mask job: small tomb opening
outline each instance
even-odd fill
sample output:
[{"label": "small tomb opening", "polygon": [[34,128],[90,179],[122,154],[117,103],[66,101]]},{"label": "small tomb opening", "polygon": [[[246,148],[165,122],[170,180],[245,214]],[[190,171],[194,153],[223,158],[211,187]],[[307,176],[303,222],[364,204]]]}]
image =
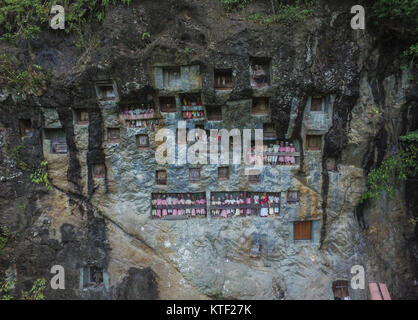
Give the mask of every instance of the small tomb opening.
[{"label": "small tomb opening", "polygon": [[262,97],[255,97],[257,98],[253,98],[252,109],[251,113],[253,114],[251,115],[268,115],[270,114],[269,99],[270,98]]},{"label": "small tomb opening", "polygon": [[45,128],[44,131],[44,137],[45,143],[49,143],[49,153],[56,154],[66,154],[68,151],[68,147],[66,141],[66,137],[65,132],[63,129],[59,128]]},{"label": "small tomb opening", "polygon": [[152,212],[151,214],[153,219],[184,219],[196,217],[206,217],[206,194],[202,191],[197,193],[152,193]]},{"label": "small tomb opening", "polygon": [[212,192],[211,195],[210,208],[211,216],[214,217],[227,218],[235,216],[245,216],[245,192]]},{"label": "small tomb opening", "polygon": [[95,179],[101,179],[105,178],[105,168],[104,164],[97,164],[93,165],[93,175]]},{"label": "small tomb opening", "polygon": [[76,120],[78,125],[85,125],[89,124],[89,117],[88,110],[86,109],[78,109],[75,111],[76,115]]},{"label": "small tomb opening", "polygon": [[200,181],[200,169],[198,168],[190,168],[189,171],[189,179],[190,183],[199,183]]},{"label": "small tomb opening", "polygon": [[310,111],[313,112],[323,112],[324,110],[324,100],[322,96],[313,96],[311,99]]},{"label": "small tomb opening", "polygon": [[263,132],[264,140],[276,140],[277,138],[276,129],[274,124],[269,123],[265,123],[263,126]]},{"label": "small tomb opening", "polygon": [[270,84],[270,59],[268,58],[251,58],[250,61],[250,81],[251,87],[256,88],[256,89],[261,88],[268,87]]},{"label": "small tomb opening", "polygon": [[229,178],[229,167],[219,167],[218,170],[218,180],[228,180]]},{"label": "small tomb opening", "polygon": [[92,266],[91,268],[90,266],[90,281],[94,283],[95,285],[99,285],[103,284],[103,269],[99,267]]},{"label": "small tomb opening", "polygon": [[103,269],[99,267],[95,266],[91,266],[87,268],[88,275],[88,280],[87,285],[90,287],[97,287],[103,285]]},{"label": "small tomb opening", "polygon": [[211,216],[225,218],[237,216],[256,216],[265,217],[278,215],[280,212],[280,193],[276,192],[256,192],[239,191],[235,192],[212,192],[211,195],[210,208]]},{"label": "small tomb opening", "polygon": [[333,172],[337,172],[337,160],[334,158],[330,158],[326,159],[326,167],[327,171]]},{"label": "small tomb opening", "polygon": [[82,278],[82,287],[83,289],[94,288],[102,287],[104,284],[104,273],[103,268],[96,266],[86,266],[81,269],[82,273],[81,272]]},{"label": "small tomb opening", "polygon": [[177,111],[176,100],[174,96],[170,96],[172,97],[160,97],[159,99],[160,107],[160,111],[163,112],[172,113]]},{"label": "small tomb opening", "polygon": [[281,141],[279,142],[275,141],[272,143],[264,144],[264,164],[271,165],[294,165],[299,163],[300,152],[297,153],[296,146],[292,143]]},{"label": "small tomb opening", "polygon": [[345,280],[337,280],[332,283],[332,288],[334,299],[335,300],[350,300],[349,289],[349,282]]},{"label": "small tomb opening", "polygon": [[32,125],[32,123],[30,119],[21,119],[20,118],[19,123],[20,134],[22,138],[31,138],[34,134],[35,131]]},{"label": "small tomb opening", "polygon": [[149,148],[150,144],[149,143],[149,136],[146,134],[140,134],[136,136],[137,144],[137,148],[140,149],[144,149]]},{"label": "small tomb opening", "polygon": [[153,132],[159,124],[159,117],[158,117],[152,100],[148,100],[148,101],[140,103],[127,103],[121,104],[120,109],[120,113],[119,117],[122,123],[123,127],[130,128],[146,128]]},{"label": "small tomb opening", "polygon": [[159,185],[167,185],[167,171],[165,170],[157,170],[156,173],[156,183]]},{"label": "small tomb opening", "polygon": [[290,204],[298,204],[299,202],[299,191],[288,191],[287,194],[287,203]]},{"label": "small tomb opening", "polygon": [[214,72],[214,86],[215,90],[231,90],[233,86],[233,84],[232,69],[215,69]]},{"label": "small tomb opening", "polygon": [[249,206],[251,211],[247,212],[247,215],[254,215],[262,217],[274,216],[280,214],[280,193],[276,192],[275,193],[271,192],[247,192],[246,195],[247,199],[246,200],[247,204],[249,201]]},{"label": "small tomb opening", "polygon": [[103,101],[109,101],[116,100],[117,96],[116,87],[113,81],[109,80],[110,81],[105,81],[97,82],[96,85],[96,92],[98,100]]},{"label": "small tomb opening", "polygon": [[204,108],[200,94],[193,93],[190,93],[186,94],[181,94],[180,98],[182,105],[182,118],[185,119],[202,119],[205,117],[205,113]]},{"label": "small tomb opening", "polygon": [[114,144],[118,144],[120,141],[120,128],[108,128],[108,132],[107,130],[108,136],[108,142]]},{"label": "small tomb opening", "polygon": [[181,68],[179,67],[166,67],[164,68],[163,69],[163,86],[166,88],[180,88],[182,84],[181,75]]},{"label": "small tomb opening", "polygon": [[51,142],[51,153],[58,154],[66,154],[68,151],[68,147],[65,139],[56,139],[52,141]]},{"label": "small tomb opening", "polygon": [[296,240],[311,240],[312,238],[312,222],[310,221],[294,221],[293,224],[293,239]]},{"label": "small tomb opening", "polygon": [[261,255],[262,246],[259,240],[254,240],[256,241],[253,241],[250,251],[250,257],[253,258],[259,258]]},{"label": "small tomb opening", "polygon": [[321,149],[322,136],[320,135],[307,135],[306,137],[306,141],[307,149],[310,151],[320,151]]},{"label": "small tomb opening", "polygon": [[221,106],[208,106],[207,109],[207,117],[208,121],[222,121],[222,110]]},{"label": "small tomb opening", "polygon": [[259,170],[250,170],[248,178],[249,183],[252,184],[259,184],[261,181],[261,175]]}]

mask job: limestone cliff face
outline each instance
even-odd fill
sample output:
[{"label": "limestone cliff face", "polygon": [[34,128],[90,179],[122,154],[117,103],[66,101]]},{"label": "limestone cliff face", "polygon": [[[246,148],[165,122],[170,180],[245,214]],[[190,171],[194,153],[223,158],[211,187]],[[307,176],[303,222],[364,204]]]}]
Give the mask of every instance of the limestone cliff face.
[{"label": "limestone cliff face", "polygon": [[[243,19],[251,11],[227,15],[217,1],[167,1],[166,6],[152,0],[111,8],[102,26],[94,29],[94,38],[99,42],[81,53],[75,49],[72,38],[56,32],[44,32],[40,39],[23,42],[16,47],[2,45],[6,52],[51,70],[52,84],[37,96],[24,97],[3,88],[0,102],[0,224],[8,226],[13,234],[0,256],[1,277],[17,278],[16,292],[28,287],[33,279],[43,276],[49,279],[51,265],[63,265],[66,272],[66,290],[46,290],[49,299],[77,298],[132,299],[206,299],[216,297],[239,299],[333,299],[331,285],[334,280],[351,280],[350,268],[354,265],[364,265],[367,281],[386,282],[393,298],[416,298],[416,226],[410,221],[416,214],[416,184],[398,185],[395,198],[386,197],[374,202],[360,204],[368,171],[398,150],[398,136],[417,128],[417,70],[412,65],[402,71],[399,67],[399,44],[386,41],[370,28],[360,32],[350,29],[350,0],[337,6],[323,0],[315,17],[291,27],[273,24],[268,27]],[[222,122],[187,120],[187,128],[203,125],[205,129],[262,128],[265,123],[275,124],[277,139],[294,143],[300,155],[295,165],[263,167],[260,184],[249,184],[244,165],[230,165],[229,180],[218,181],[217,164],[200,165],[200,183],[189,184],[189,165],[159,165],[155,159],[155,130],[123,127],[119,117],[121,106],[149,101],[158,107],[161,97],[171,96],[176,99],[177,113],[158,112],[158,128],[175,129],[181,117],[182,96],[188,93],[199,94],[206,109],[216,106],[222,109]],[[151,218],[151,194],[204,192],[207,198],[220,191],[280,192],[281,212],[275,217],[194,218],[171,221]],[[254,89],[250,82],[250,66],[256,58],[268,58],[271,84],[266,88]],[[48,173],[53,185],[52,191],[30,183],[30,168],[36,168],[42,159],[48,160]],[[233,90],[214,91],[214,70],[232,70]],[[293,241],[293,221],[312,221],[312,240]],[[117,99],[98,102],[95,85],[113,80]],[[165,67],[179,67],[182,85],[178,88],[166,87],[163,72]],[[258,117],[250,114],[255,97],[268,97],[270,114]],[[103,269],[103,285],[88,287],[85,280],[93,268]],[[34,134],[28,138],[21,138],[18,122],[30,118]],[[68,152],[59,154],[51,152],[51,142],[58,136],[65,140]],[[319,151],[308,150],[308,135],[322,136]],[[155,170],[168,170],[167,186],[155,184]],[[323,113],[311,112],[312,97],[323,96]],[[137,134],[149,135],[149,149],[137,149]],[[368,299],[367,290],[349,290],[352,299]],[[120,127],[120,142],[110,143],[109,130]],[[287,191],[299,191],[299,204],[287,202]],[[93,175],[96,166],[103,166],[106,174],[99,179]],[[88,113],[88,124],[79,123],[76,118],[84,111]],[[255,244],[260,248],[260,256],[255,258],[249,253]],[[329,170],[328,162],[336,163],[336,170]],[[142,40],[145,31],[151,36]]]}]

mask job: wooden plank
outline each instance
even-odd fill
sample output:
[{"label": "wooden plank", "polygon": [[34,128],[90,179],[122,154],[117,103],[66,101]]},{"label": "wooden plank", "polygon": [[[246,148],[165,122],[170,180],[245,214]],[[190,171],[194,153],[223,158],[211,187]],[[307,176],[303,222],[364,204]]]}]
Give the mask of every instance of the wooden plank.
[{"label": "wooden plank", "polygon": [[271,208],[279,207],[280,209],[280,204],[272,204],[269,206],[262,206],[258,204],[241,204],[237,205],[212,205],[211,204],[210,209],[234,209],[238,208],[249,209],[257,209],[266,208],[273,207]]},{"label": "wooden plank", "polygon": [[310,221],[306,221],[305,223],[306,235],[306,239],[312,239],[311,229],[312,227],[312,222]]},{"label": "wooden plank", "polygon": [[204,106],[202,105],[194,105],[196,106],[190,105],[182,105],[182,111],[198,111],[203,110],[204,112]]},{"label": "wooden plank", "polygon": [[163,217],[162,216],[161,220],[185,220],[189,218],[189,216],[187,215],[168,215]]},{"label": "wooden plank", "polygon": [[152,207],[154,208],[152,209],[206,209],[206,205],[156,205]]},{"label": "wooden plank", "polygon": [[160,117],[156,117],[154,113],[154,117],[145,117],[145,115],[128,115],[120,114],[119,116],[121,120],[158,120],[162,118]]},{"label": "wooden plank", "polygon": [[294,224],[294,240],[311,240],[311,221],[295,221]]},{"label": "wooden plank", "polygon": [[300,156],[300,152],[295,152],[291,153],[293,152],[288,153],[284,152],[265,152],[262,154],[269,156],[291,156],[298,157]]},{"label": "wooden plank", "polygon": [[301,223],[302,235],[303,239],[309,239],[308,227],[308,223],[305,221]]},{"label": "wooden plank", "polygon": [[300,223],[298,222],[293,222],[293,236],[294,240],[299,240],[301,239],[300,228]]}]

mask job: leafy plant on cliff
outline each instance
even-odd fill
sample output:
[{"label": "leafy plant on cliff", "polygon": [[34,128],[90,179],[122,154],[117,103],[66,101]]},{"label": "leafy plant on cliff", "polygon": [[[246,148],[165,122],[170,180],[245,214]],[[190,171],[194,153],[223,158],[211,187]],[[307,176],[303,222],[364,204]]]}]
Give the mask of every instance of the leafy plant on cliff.
[{"label": "leafy plant on cliff", "polygon": [[215,300],[226,300],[222,293],[220,292],[217,293],[212,296],[212,298]]},{"label": "leafy plant on cliff", "polygon": [[38,167],[34,170],[33,174],[29,175],[32,183],[45,185],[50,191],[52,190],[52,186],[49,180],[47,169],[48,162],[46,161],[42,161]]},{"label": "leafy plant on cliff", "polygon": [[245,8],[248,4],[250,0],[220,0],[223,5],[225,10],[229,12],[234,10],[241,9]]},{"label": "leafy plant on cliff", "polygon": [[411,131],[406,134],[405,136],[401,136],[400,139],[402,142],[413,143],[418,143],[418,130],[414,130],[416,131]]},{"label": "leafy plant on cliff", "polygon": [[130,4],[130,0],[63,0],[59,1],[55,0],[0,0],[0,26],[3,31],[1,38],[7,40],[13,41],[19,38],[30,39],[37,36],[41,33],[42,28],[49,28],[50,11],[53,5],[62,5],[65,10],[65,32],[69,33],[74,32],[81,34],[83,25],[96,22],[103,22],[107,8],[112,4],[122,3],[123,4]]},{"label": "leafy plant on cliff", "polygon": [[376,23],[403,39],[407,40],[409,42],[409,46],[402,55],[410,57],[413,59],[418,56],[418,42],[416,42],[418,34],[418,0],[375,0],[371,7],[371,13]]},{"label": "leafy plant on cliff", "polygon": [[39,0],[1,0],[0,19],[0,25],[4,31],[0,38],[7,40],[12,41],[20,36],[26,39],[32,38],[34,35],[39,34],[41,30],[40,26],[47,23],[49,16],[50,7],[47,6],[47,2]]},{"label": "leafy plant on cliff", "polygon": [[416,57],[418,57],[418,43],[417,43],[413,45],[412,45],[406,50],[403,53],[403,55],[408,57],[412,57],[413,60]]},{"label": "leafy plant on cliff", "polygon": [[16,283],[16,281],[14,280],[7,280],[2,283],[0,283],[0,300],[12,300],[13,298],[13,297],[10,293],[10,292],[14,287]]},{"label": "leafy plant on cliff", "polygon": [[9,144],[7,145],[6,146],[6,150],[10,157],[14,159],[15,160],[17,160],[19,156],[20,150],[23,149],[24,146],[23,143],[21,143],[12,148]]},{"label": "leafy plant on cliff", "polygon": [[146,38],[150,38],[150,33],[149,32],[146,32],[142,33],[142,35],[141,40],[145,40]]},{"label": "leafy plant on cliff", "polygon": [[373,15],[387,24],[391,29],[396,30],[402,32],[406,32],[408,31],[415,32],[418,24],[418,0],[375,0],[371,7]]},{"label": "leafy plant on cliff", "polygon": [[[34,282],[30,290],[22,292],[20,300],[45,300],[44,292],[46,288],[47,283],[46,279],[42,278],[37,278]],[[12,300],[13,296],[9,292],[15,287],[16,281],[15,279],[11,280],[9,279],[0,284],[0,300]]]},{"label": "leafy plant on cliff", "polygon": [[39,65],[33,64],[22,70],[17,67],[18,63],[19,63],[15,57],[10,57],[5,54],[0,54],[0,85],[1,85],[9,89],[15,90],[19,92],[28,94],[33,93],[37,93],[41,89],[46,88],[50,80],[50,72],[45,73]]},{"label": "leafy plant on cliff", "polygon": [[1,255],[2,251],[6,246],[8,241],[11,234],[9,228],[6,226],[0,226],[0,253]]},{"label": "leafy plant on cliff", "polygon": [[45,279],[43,278],[39,278],[34,281],[34,282],[31,289],[28,291],[23,291],[21,299],[24,300],[45,300],[44,291],[46,288],[47,283]]},{"label": "leafy plant on cliff", "polygon": [[379,199],[383,193],[388,193],[389,197],[394,197],[394,182],[398,180],[406,180],[417,176],[418,168],[418,161],[417,157],[418,153],[418,130],[410,132],[405,136],[400,137],[400,141],[407,143],[407,145],[404,149],[394,156],[383,161],[380,166],[371,170],[368,175],[367,179],[368,191],[362,195],[361,202],[365,201],[367,199]]},{"label": "leafy plant on cliff", "polygon": [[271,0],[272,14],[266,15],[259,13],[252,14],[247,18],[251,21],[263,24],[268,25],[275,23],[281,23],[289,25],[306,20],[309,16],[313,16],[313,10],[315,3],[313,0],[309,1],[299,0],[293,1],[290,3],[285,3],[285,1]]}]

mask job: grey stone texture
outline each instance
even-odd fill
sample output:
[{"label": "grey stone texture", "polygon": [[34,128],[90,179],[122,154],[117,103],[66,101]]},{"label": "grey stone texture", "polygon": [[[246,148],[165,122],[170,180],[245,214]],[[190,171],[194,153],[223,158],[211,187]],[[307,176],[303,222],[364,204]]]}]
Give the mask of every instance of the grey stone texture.
[{"label": "grey stone texture", "polygon": [[[65,266],[68,280],[67,289],[58,294],[50,289],[46,293],[48,299],[96,298],[101,299],[206,299],[221,297],[235,299],[333,299],[330,287],[334,280],[350,280],[352,265],[364,265],[367,281],[385,281],[393,298],[415,298],[413,280],[416,276],[416,245],[413,241],[415,235],[404,184],[397,185],[395,197],[359,205],[368,170],[399,149],[398,139],[406,127],[412,128],[416,115],[410,112],[417,83],[409,77],[417,72],[412,66],[403,71],[380,66],[389,60],[394,65],[400,64],[397,54],[388,52],[372,30],[354,31],[349,27],[349,4],[336,7],[328,1],[320,0],[321,14],[290,27],[278,24],[266,26],[225,14],[217,1],[201,2],[181,0],[163,6],[150,2],[132,3],[130,8],[121,5],[110,8],[103,24],[95,34],[101,45],[83,53],[76,53],[70,39],[54,40],[56,35],[46,32],[37,40],[33,55],[40,58],[50,46],[62,52],[51,70],[54,81],[43,95],[25,97],[23,106],[17,106],[17,93],[2,91],[0,119],[0,224],[9,226],[14,236],[0,256],[0,272],[13,274],[18,280],[17,293],[39,276],[50,278],[49,268],[57,263]],[[186,120],[187,129],[203,124],[205,129],[261,129],[265,123],[274,123],[278,140],[294,143],[300,156],[296,165],[263,167],[260,184],[249,184],[244,165],[230,165],[229,180],[217,181],[217,164],[188,165],[160,165],[155,160],[155,133],[146,128],[123,128],[119,119],[120,105],[153,100],[160,128],[175,129],[182,118],[181,96],[186,93],[200,94],[204,107],[218,106],[222,107],[222,121]],[[281,192],[281,212],[273,217],[193,218],[182,220],[151,219],[151,193],[205,192],[208,201],[211,193],[219,191]],[[270,58],[270,86],[259,89],[251,88],[249,63],[253,57]],[[62,127],[69,150],[67,154],[51,154],[42,130]],[[80,271],[92,266],[104,269],[105,285],[84,290],[80,288]],[[48,161],[48,173],[53,186],[52,192],[30,182],[30,172],[44,159]],[[97,101],[95,82],[112,79],[117,89],[117,101]],[[231,90],[214,90],[214,69],[233,69],[233,86]],[[312,220],[312,240],[293,240],[293,221]],[[252,97],[269,97],[270,115],[251,115]],[[21,140],[18,129],[18,119],[31,118],[36,133],[32,138]],[[168,67],[179,67],[181,86],[165,87],[164,70]],[[159,97],[175,96],[177,113],[159,112]],[[306,135],[321,134],[321,148],[317,151],[307,150]],[[325,97],[325,110],[319,113],[310,111],[311,96]],[[88,109],[89,124],[76,124],[75,111],[79,109]],[[150,143],[149,149],[139,149],[135,141],[138,134],[148,134]],[[200,183],[189,183],[189,170],[192,166],[201,168]],[[120,143],[109,143],[107,135],[109,128],[120,128]],[[155,171],[167,170],[167,185],[155,184]],[[288,190],[300,192],[299,204],[286,203]],[[350,290],[351,299],[368,299],[367,290]],[[94,165],[105,165],[105,178],[94,178]],[[328,158],[337,159],[337,172],[327,171],[325,165]],[[259,246],[260,256],[251,257],[252,246]],[[143,31],[151,34],[149,41],[141,41]],[[24,147],[16,154],[10,150],[20,144]],[[21,162],[28,163],[30,170],[23,170]],[[30,62],[32,57],[21,52],[23,58]],[[132,14],[134,7],[141,19]],[[171,17],[164,24],[161,17]],[[39,65],[51,63],[40,59]]]}]

